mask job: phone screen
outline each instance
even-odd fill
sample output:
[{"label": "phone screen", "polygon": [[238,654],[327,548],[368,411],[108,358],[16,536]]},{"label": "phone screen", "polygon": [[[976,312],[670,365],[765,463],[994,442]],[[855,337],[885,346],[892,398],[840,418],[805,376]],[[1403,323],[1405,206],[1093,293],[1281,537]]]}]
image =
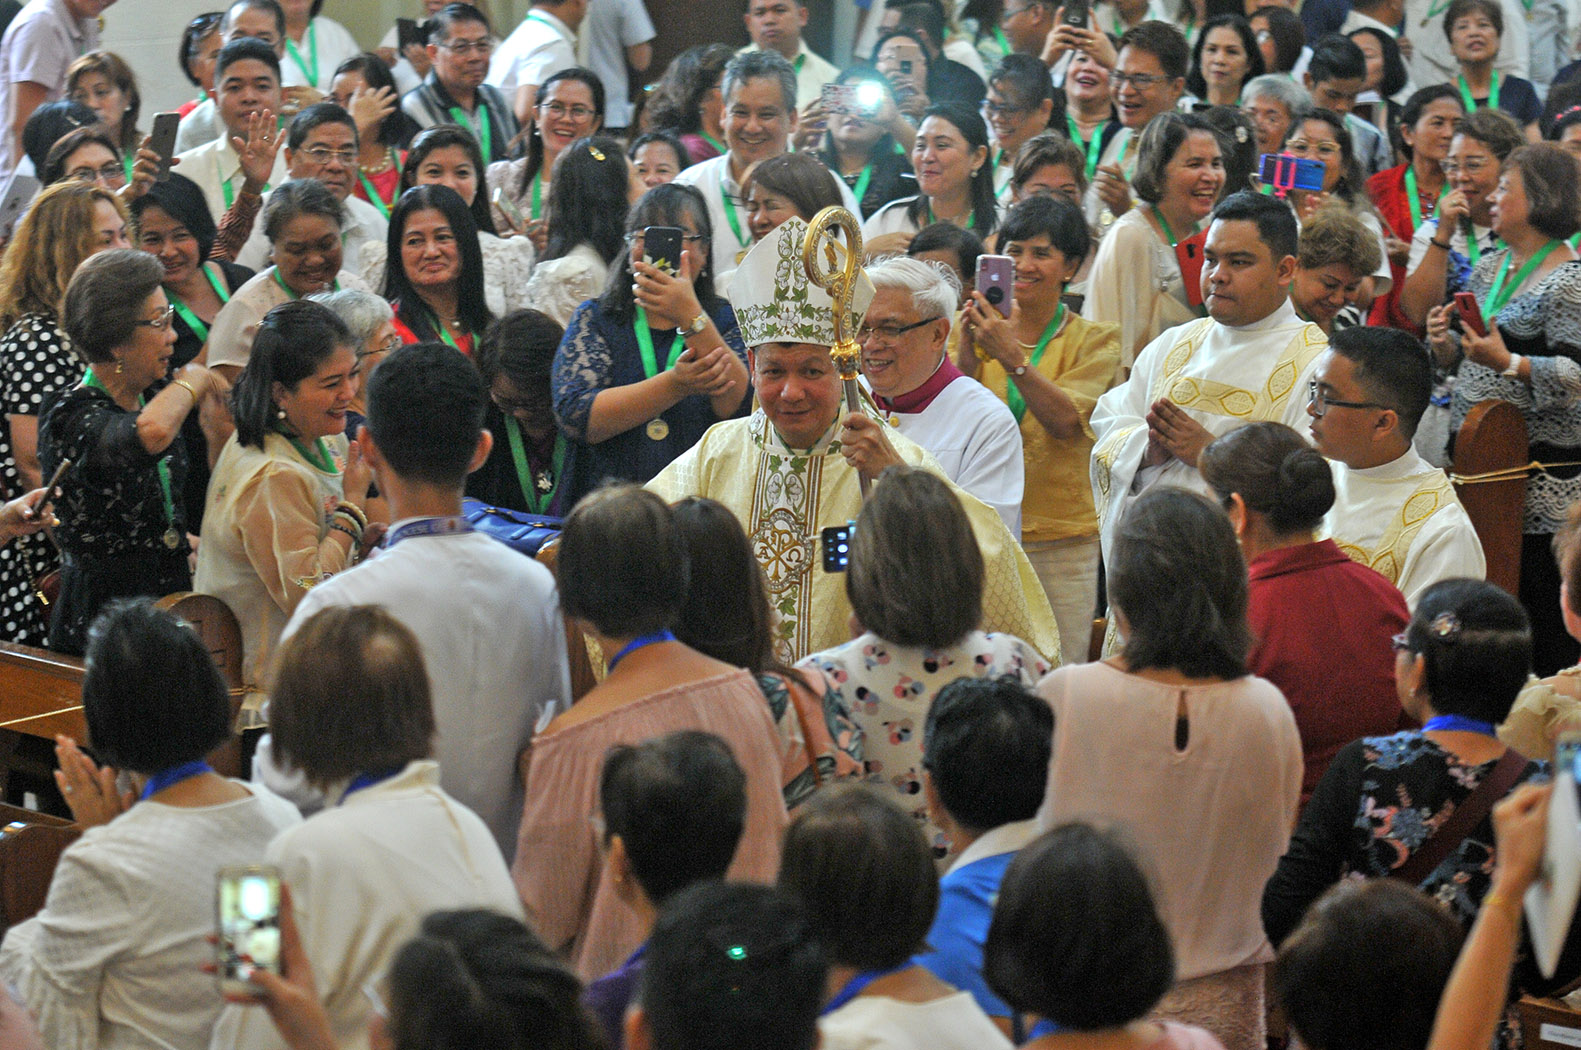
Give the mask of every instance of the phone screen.
[{"label": "phone screen", "polygon": [[246,978],[256,968],[279,974],[281,945],[279,919],[281,896],[279,870],[268,866],[221,868],[217,877],[218,977],[225,992],[246,994],[255,988]]},{"label": "phone screen", "polygon": [[832,526],[821,529],[820,538],[821,554],[823,570],[827,573],[845,572],[849,566],[850,537],[854,527],[853,522],[843,526]]},{"label": "phone screen", "polygon": [[644,260],[654,267],[671,275],[675,275],[681,272],[682,243],[684,231],[680,227],[662,226],[649,226],[644,228]]}]

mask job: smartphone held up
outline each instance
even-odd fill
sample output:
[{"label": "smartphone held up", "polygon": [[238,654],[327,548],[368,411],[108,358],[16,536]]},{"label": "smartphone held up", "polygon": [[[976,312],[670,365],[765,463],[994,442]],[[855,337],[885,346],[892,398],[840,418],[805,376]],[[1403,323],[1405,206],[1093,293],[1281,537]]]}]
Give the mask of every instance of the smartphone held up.
[{"label": "smartphone held up", "polygon": [[232,997],[254,996],[258,988],[248,979],[253,972],[260,970],[281,974],[281,877],[278,869],[267,865],[222,867],[217,875],[216,901],[217,919],[217,975],[222,994]]}]

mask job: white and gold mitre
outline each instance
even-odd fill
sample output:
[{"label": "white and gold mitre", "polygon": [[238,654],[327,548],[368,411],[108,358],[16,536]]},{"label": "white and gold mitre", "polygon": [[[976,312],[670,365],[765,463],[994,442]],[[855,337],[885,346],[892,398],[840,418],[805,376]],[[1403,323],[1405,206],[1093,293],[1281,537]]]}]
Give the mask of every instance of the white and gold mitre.
[{"label": "white and gold mitre", "polygon": [[[829,346],[836,344],[833,300],[828,291],[811,282],[803,262],[803,248],[809,227],[806,222],[794,216],[768,234],[748,252],[734,273],[729,296],[744,343],[749,347],[774,342],[808,343]],[[854,335],[874,297],[875,288],[861,267],[857,265],[850,320],[846,332]],[[845,247],[832,239],[825,242],[844,263]]]}]

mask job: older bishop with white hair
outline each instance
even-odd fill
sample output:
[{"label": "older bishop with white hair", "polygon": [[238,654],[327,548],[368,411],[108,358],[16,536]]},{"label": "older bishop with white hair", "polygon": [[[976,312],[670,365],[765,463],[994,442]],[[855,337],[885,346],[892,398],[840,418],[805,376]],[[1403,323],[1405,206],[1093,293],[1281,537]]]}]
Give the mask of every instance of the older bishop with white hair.
[{"label": "older bishop with white hair", "polygon": [[910,257],[894,256],[866,268],[876,292],[858,334],[864,383],[888,423],[935,456],[951,481],[995,510],[1019,541],[1024,480],[1023,446],[1019,427],[1010,409],[984,386],[963,374],[945,352],[952,320],[959,303],[959,284],[942,267]]}]

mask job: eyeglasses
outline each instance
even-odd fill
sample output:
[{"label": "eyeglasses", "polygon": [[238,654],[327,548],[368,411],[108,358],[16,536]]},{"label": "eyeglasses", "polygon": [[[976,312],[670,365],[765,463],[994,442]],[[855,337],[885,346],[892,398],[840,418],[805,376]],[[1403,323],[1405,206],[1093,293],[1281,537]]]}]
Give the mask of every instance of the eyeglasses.
[{"label": "eyeglasses", "polygon": [[1462,171],[1473,176],[1493,166],[1493,162],[1484,158],[1472,158],[1463,163],[1450,160],[1441,163],[1441,167],[1447,176],[1453,176]]},{"label": "eyeglasses", "polygon": [[490,397],[494,404],[504,413],[513,414],[520,412],[530,413],[542,410],[550,406],[552,402],[551,396],[546,392],[536,397],[518,398],[505,398],[491,390]]},{"label": "eyeglasses", "polygon": [[1313,143],[1300,139],[1292,139],[1286,143],[1286,152],[1299,153],[1313,152],[1322,158],[1337,157],[1342,154],[1342,148],[1338,143],[1324,142]]},{"label": "eyeglasses", "polygon": [[70,171],[66,174],[66,179],[84,182],[91,182],[101,179],[106,182],[125,181],[125,172],[123,166],[118,163],[111,163],[96,169],[89,167],[77,168]]},{"label": "eyeglasses", "polygon": [[865,342],[875,337],[885,342],[894,342],[903,334],[931,323],[940,319],[942,315],[934,315],[904,326],[888,323],[875,326],[864,325],[856,331],[856,338],[858,342]]},{"label": "eyeglasses", "polygon": [[595,116],[597,112],[593,108],[581,105],[574,105],[568,106],[557,101],[540,104],[538,108],[557,118],[569,117],[574,120],[580,122],[589,120]]},{"label": "eyeglasses", "polygon": [[492,40],[486,38],[475,40],[463,40],[439,43],[435,46],[446,50],[459,57],[466,57],[473,54],[484,55],[491,53],[495,46]]},{"label": "eyeglasses", "polygon": [[1110,77],[1112,87],[1118,90],[1128,86],[1134,87],[1137,91],[1144,91],[1158,84],[1163,83],[1172,78],[1164,75],[1136,74],[1126,74],[1115,72]]},{"label": "eyeglasses", "polygon": [[355,163],[358,158],[358,151],[352,148],[340,149],[332,149],[321,145],[302,149],[303,154],[314,162],[321,165],[334,161],[347,165]]},{"label": "eyeglasses", "polygon": [[1334,407],[1361,409],[1382,409],[1388,407],[1374,402],[1361,402],[1340,400],[1327,396],[1320,388],[1316,379],[1311,379],[1308,384],[1309,402],[1313,408],[1313,414],[1319,418],[1323,417],[1329,408]]},{"label": "eyeglasses", "polygon": [[403,345],[400,335],[392,335],[389,339],[375,348],[369,349],[365,348],[354,351],[354,358],[359,362],[368,357],[377,354],[385,354],[393,351]]},{"label": "eyeglasses", "polygon": [[1031,107],[994,103],[985,99],[980,105],[981,111],[990,117],[1013,116],[1029,112]]},{"label": "eyeglasses", "polygon": [[135,326],[148,327],[161,331],[167,330],[173,322],[175,312],[173,307],[167,307],[158,318],[150,319],[141,319],[135,322]]}]

